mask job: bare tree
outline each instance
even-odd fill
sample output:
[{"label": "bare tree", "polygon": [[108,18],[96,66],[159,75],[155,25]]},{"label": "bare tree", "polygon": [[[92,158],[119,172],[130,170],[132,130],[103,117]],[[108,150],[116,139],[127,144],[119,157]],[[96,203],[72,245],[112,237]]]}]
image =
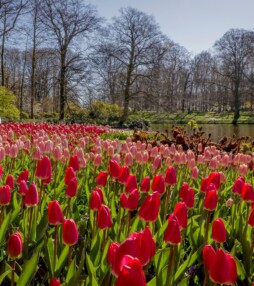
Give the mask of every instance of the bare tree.
[{"label": "bare tree", "polygon": [[253,50],[253,42],[252,40],[253,36],[253,32],[241,29],[232,29],[225,33],[215,44],[215,48],[217,52],[217,55],[221,61],[221,66],[219,71],[222,76],[228,79],[231,83],[232,88],[231,88],[234,99],[234,118],[233,123],[237,123],[237,121],[240,115],[240,108],[241,104],[240,95],[241,85],[243,81],[244,77],[245,69],[247,68],[248,60]]},{"label": "bare tree", "polygon": [[129,7],[120,10],[120,16],[113,19],[113,23],[107,27],[108,33],[106,41],[101,47],[101,52],[105,53],[108,57],[113,57],[117,62],[123,77],[124,77],[123,88],[123,113],[121,121],[124,122],[128,115],[130,101],[139,94],[144,92],[137,83],[139,79],[149,76],[148,69],[154,66],[155,62],[164,54],[165,50],[163,44],[163,36],[153,17],[148,15],[133,8]]},{"label": "bare tree", "polygon": [[18,19],[21,13],[25,7],[28,1],[24,0],[3,0],[1,1],[0,2],[0,26],[1,48],[0,52],[1,60],[1,85],[4,86],[5,84],[4,54],[5,52],[6,39],[8,35],[15,27]]},{"label": "bare tree", "polygon": [[74,57],[68,58],[68,53],[75,43],[76,40],[82,36],[86,37],[97,28],[101,20],[97,15],[97,11],[90,5],[85,3],[81,0],[46,0],[42,2],[41,13],[41,20],[47,28],[49,33],[56,41],[58,52],[60,65],[59,70],[59,78],[60,116],[60,120],[64,119],[65,113],[65,105],[67,101],[66,86],[67,88],[67,73],[73,61],[75,60],[76,54],[74,54]]}]

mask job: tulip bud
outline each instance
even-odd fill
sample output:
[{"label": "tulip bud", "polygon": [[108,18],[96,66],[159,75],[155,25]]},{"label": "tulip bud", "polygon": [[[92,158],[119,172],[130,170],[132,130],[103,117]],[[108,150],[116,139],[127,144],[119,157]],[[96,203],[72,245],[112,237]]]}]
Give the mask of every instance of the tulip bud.
[{"label": "tulip bud", "polygon": [[176,172],[174,167],[170,166],[167,169],[165,177],[165,183],[168,185],[175,185],[177,180]]},{"label": "tulip bud", "polygon": [[110,210],[106,205],[101,205],[101,206],[98,213],[98,226],[100,229],[104,229],[109,228],[112,226],[112,220]]},{"label": "tulip bud", "polygon": [[150,177],[146,176],[148,177],[143,178],[141,184],[141,192],[149,192],[150,188]]},{"label": "tulip bud", "polygon": [[93,210],[97,210],[97,212],[100,208],[103,202],[103,194],[101,190],[102,189],[96,188],[92,191],[90,199],[90,209]]},{"label": "tulip bud", "polygon": [[136,258],[131,256],[125,255],[127,256],[124,256],[121,262],[121,269],[118,278],[117,278],[115,286],[126,286],[133,285],[146,286],[146,281],[144,272],[142,268],[141,262]]},{"label": "tulip bud", "polygon": [[154,176],[152,183],[152,190],[153,192],[157,191],[158,193],[163,194],[165,190],[165,181],[162,175],[160,174],[158,174]]},{"label": "tulip bud", "polygon": [[204,201],[204,208],[207,210],[212,211],[216,209],[218,199],[217,194],[215,189],[210,189],[212,190],[208,190],[206,193]]},{"label": "tulip bud", "polygon": [[22,171],[17,179],[17,182],[19,185],[22,180],[26,182],[28,181],[29,171],[27,170],[23,170],[25,171]]},{"label": "tulip bud", "polygon": [[29,188],[26,194],[25,193],[24,201],[23,201],[25,206],[29,207],[33,207],[37,205],[39,201],[39,197],[35,183],[33,182],[29,187]]},{"label": "tulip bud", "polygon": [[147,196],[147,197],[142,204],[139,211],[139,218],[147,222],[153,222],[157,220],[159,212],[160,204],[160,196],[158,192],[153,192],[153,193]]},{"label": "tulip bud", "polygon": [[64,179],[65,185],[68,185],[73,178],[76,177],[75,173],[72,167],[68,167],[65,172],[65,176]]},{"label": "tulip bud", "polygon": [[137,189],[134,189],[128,196],[124,193],[120,194],[120,203],[123,208],[130,210],[134,210],[138,207],[139,197],[139,193]]},{"label": "tulip bud", "polygon": [[15,232],[9,237],[8,241],[7,250],[8,256],[12,259],[16,259],[22,252],[23,245],[22,240],[22,238],[19,232]]},{"label": "tulip bud", "polygon": [[38,164],[36,170],[36,177],[43,180],[47,179],[51,177],[52,169],[51,163],[50,159],[46,156],[44,157],[38,161]]},{"label": "tulip bud", "polygon": [[117,161],[113,160],[110,160],[109,169],[110,176],[114,179],[118,178],[119,173],[120,169],[120,167]]},{"label": "tulip bud", "polygon": [[19,191],[18,191],[20,195],[25,196],[28,191],[28,187],[26,181],[22,180],[19,182]]},{"label": "tulip bud", "polygon": [[119,183],[124,184],[126,184],[129,176],[129,170],[128,166],[123,166],[121,167],[120,168],[118,178]]},{"label": "tulip bud", "polygon": [[53,277],[50,282],[49,285],[50,286],[60,286],[61,284],[59,280],[57,278]]},{"label": "tulip bud", "polygon": [[6,185],[7,185],[11,188],[9,189],[13,189],[15,184],[14,181],[14,177],[10,174],[9,174],[6,179]]},{"label": "tulip bud", "polygon": [[164,234],[164,240],[167,244],[168,243],[175,245],[180,243],[181,241],[181,236],[179,223],[177,217],[174,215],[176,214],[171,214],[168,219],[168,225]]},{"label": "tulip bud", "polygon": [[64,219],[61,207],[58,201],[56,200],[52,201],[50,201],[48,205],[48,223],[51,225],[58,225],[63,223],[64,221]]},{"label": "tulip bud", "polygon": [[128,193],[131,193],[133,190],[138,188],[137,184],[136,175],[134,175],[130,174],[128,177],[126,184],[126,189],[124,190]]},{"label": "tulip bud", "polygon": [[187,227],[188,217],[188,212],[186,204],[184,202],[180,202],[176,204],[174,209],[174,213],[178,220],[180,228],[184,228],[183,229]]},{"label": "tulip bud", "polygon": [[62,235],[63,243],[69,246],[75,245],[78,241],[78,230],[75,221],[71,219],[65,219],[63,224],[62,231]]},{"label": "tulip bud", "polygon": [[10,185],[5,185],[0,187],[0,205],[2,206],[9,205],[11,198],[11,190],[9,186]]},{"label": "tulip bud", "polygon": [[66,196],[70,198],[76,196],[76,194],[78,186],[78,182],[76,177],[74,177],[70,180],[69,184],[68,184],[65,192]]},{"label": "tulip bud", "polygon": [[224,223],[222,219],[220,218],[219,218],[215,220],[212,225],[212,239],[216,242],[221,243],[226,241],[226,231]]},{"label": "tulip bud", "polygon": [[98,175],[96,181],[96,183],[98,186],[105,187],[106,183],[107,183],[107,179],[108,173],[107,171],[101,171]]},{"label": "tulip bud", "polygon": [[73,155],[72,157],[71,155],[69,162],[68,167],[72,167],[75,173],[76,172],[79,170],[80,166],[77,155]]}]

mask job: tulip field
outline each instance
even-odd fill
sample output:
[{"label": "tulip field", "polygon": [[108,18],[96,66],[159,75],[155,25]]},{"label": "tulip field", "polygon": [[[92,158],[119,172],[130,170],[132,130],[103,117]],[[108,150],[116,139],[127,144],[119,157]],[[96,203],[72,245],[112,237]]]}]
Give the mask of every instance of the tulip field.
[{"label": "tulip field", "polygon": [[40,285],[129,286],[240,285],[254,285],[254,153],[251,144],[248,150],[241,145],[236,149],[227,151],[221,148],[219,144],[212,144],[203,134],[189,147],[169,141],[165,145],[159,141],[139,140],[133,136],[117,138],[120,133],[108,127],[77,124],[59,124],[5,123],[0,125],[0,285]]}]

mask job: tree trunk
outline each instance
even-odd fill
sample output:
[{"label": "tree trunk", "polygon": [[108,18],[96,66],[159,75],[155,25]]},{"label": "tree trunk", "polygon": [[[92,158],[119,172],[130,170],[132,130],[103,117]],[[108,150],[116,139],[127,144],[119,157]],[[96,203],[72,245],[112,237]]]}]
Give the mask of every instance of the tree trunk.
[{"label": "tree trunk", "polygon": [[65,116],[65,109],[66,97],[65,93],[66,89],[66,68],[65,64],[66,58],[66,52],[64,49],[61,54],[61,62],[60,79],[60,92],[59,90],[60,96],[59,100],[60,102],[60,109],[59,120],[64,120]]},{"label": "tree trunk", "polygon": [[4,86],[5,86],[5,79],[4,62],[4,56],[5,46],[5,42],[6,32],[5,34],[6,28],[6,16],[4,16],[4,28],[2,36],[2,40],[1,53],[1,85]]},{"label": "tree trunk", "polygon": [[233,122],[233,124],[237,124],[237,122],[240,116],[240,108],[239,91],[239,83],[237,83],[235,84],[234,97],[234,116],[232,124]]}]

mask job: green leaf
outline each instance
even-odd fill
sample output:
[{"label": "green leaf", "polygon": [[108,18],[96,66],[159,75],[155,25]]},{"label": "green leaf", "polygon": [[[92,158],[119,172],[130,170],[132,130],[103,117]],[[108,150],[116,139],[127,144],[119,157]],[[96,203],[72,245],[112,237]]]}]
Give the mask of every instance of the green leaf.
[{"label": "green leaf", "polygon": [[47,211],[44,211],[44,213],[42,219],[41,218],[40,222],[37,227],[36,232],[36,240],[39,241],[45,236],[45,232],[48,226],[48,220]]},{"label": "green leaf", "polygon": [[9,269],[7,270],[3,273],[0,275],[0,285],[2,285],[2,283],[6,276],[9,276],[7,275],[11,273],[11,269]]},{"label": "green leaf", "polygon": [[189,278],[190,277],[187,277],[183,279],[177,286],[188,286],[189,284],[189,280],[188,282]]},{"label": "green leaf", "polygon": [[64,266],[67,259],[69,250],[69,246],[66,245],[62,251],[58,261],[57,262],[56,267],[56,271],[55,276],[59,276],[59,275],[61,271]]},{"label": "green leaf", "polygon": [[175,282],[183,276],[186,271],[187,271],[189,267],[193,265],[200,256],[203,248],[203,245],[201,245],[197,251],[193,253],[191,252],[185,261],[179,268],[175,274],[174,279]]},{"label": "green leaf", "polygon": [[9,212],[5,217],[1,225],[0,232],[0,246],[3,242],[4,237],[5,239],[5,234],[10,222],[11,214],[13,213]]},{"label": "green leaf", "polygon": [[96,277],[96,269],[93,264],[87,252],[86,255],[86,263],[89,275],[90,281],[90,286],[98,286],[97,280]]},{"label": "green leaf", "polygon": [[25,264],[23,270],[17,283],[17,286],[23,286],[30,285],[30,283],[33,277],[36,272],[40,250],[40,248]]},{"label": "green leaf", "polygon": [[50,272],[50,274],[52,277],[54,272],[53,268],[53,264],[54,248],[53,242],[51,238],[52,237],[48,238],[48,241],[45,237],[44,245],[45,251],[45,256],[47,265]]},{"label": "green leaf", "polygon": [[75,285],[73,284],[73,280],[75,277],[75,263],[76,257],[74,257],[69,267],[68,266],[68,270],[66,278],[66,286],[69,285]]},{"label": "green leaf", "polygon": [[236,262],[237,271],[238,277],[242,280],[244,280],[246,276],[246,273],[243,265],[241,261],[236,257],[234,257],[234,258]]}]

